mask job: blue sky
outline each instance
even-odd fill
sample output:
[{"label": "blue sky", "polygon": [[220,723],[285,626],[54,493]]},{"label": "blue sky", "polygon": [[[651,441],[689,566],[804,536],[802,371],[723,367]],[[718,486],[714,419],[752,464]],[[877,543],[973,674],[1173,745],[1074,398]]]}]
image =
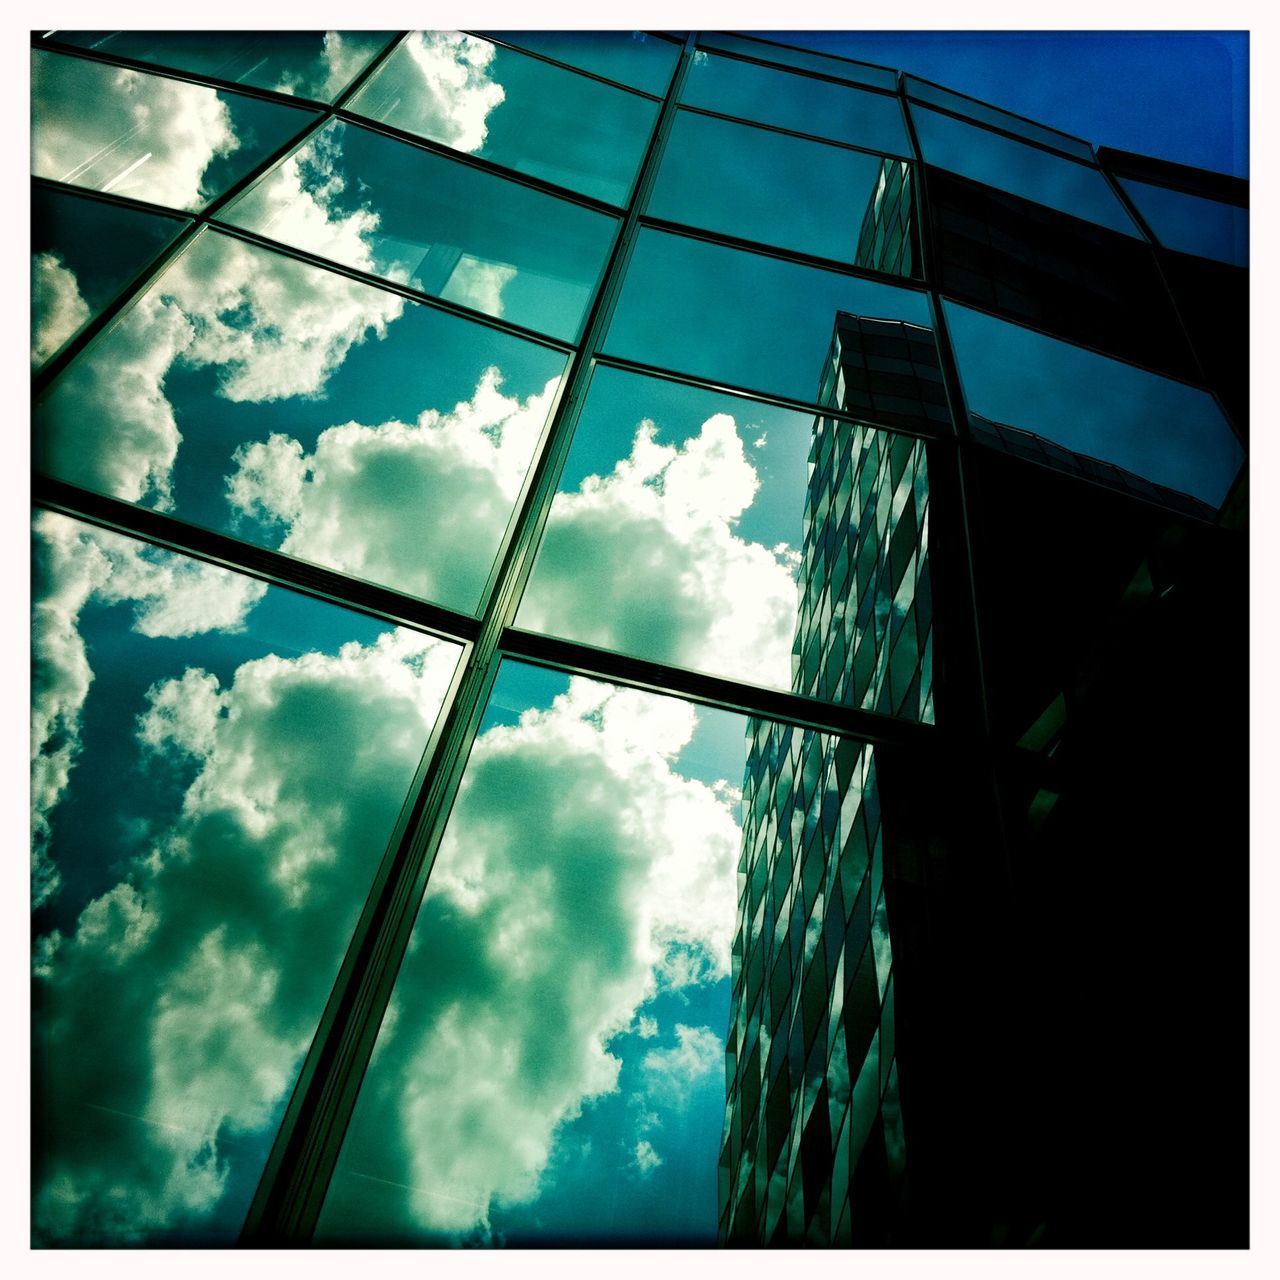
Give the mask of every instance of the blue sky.
[{"label": "blue sky", "polygon": [[1248,36],[1246,32],[1172,31],[1032,32],[1003,31],[813,32],[775,33],[774,38],[907,71],[1077,135],[1089,141],[1247,177],[1248,173]]}]

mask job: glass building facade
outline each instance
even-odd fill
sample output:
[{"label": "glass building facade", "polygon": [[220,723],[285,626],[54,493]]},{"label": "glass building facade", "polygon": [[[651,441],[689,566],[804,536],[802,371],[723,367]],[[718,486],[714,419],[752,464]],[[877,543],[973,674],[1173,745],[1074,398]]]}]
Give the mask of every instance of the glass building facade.
[{"label": "glass building facade", "polygon": [[39,1246],[1241,1245],[1247,1242],[1245,690],[1224,687],[1246,649],[1247,186],[1241,181],[1090,144],[899,72],[743,36],[644,33],[54,32],[33,37],[33,1242]]}]

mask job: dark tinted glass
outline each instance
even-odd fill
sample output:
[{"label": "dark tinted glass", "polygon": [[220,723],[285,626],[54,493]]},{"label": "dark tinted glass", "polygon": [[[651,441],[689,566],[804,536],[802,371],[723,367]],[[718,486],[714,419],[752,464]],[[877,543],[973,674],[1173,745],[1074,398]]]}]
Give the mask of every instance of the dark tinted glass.
[{"label": "dark tinted glass", "polygon": [[475,609],[559,384],[565,356],[359,282],[214,233],[206,233],[55,383],[39,408],[36,459],[41,468],[76,484],[148,506],[465,612]]},{"label": "dark tinted glass", "polygon": [[969,413],[1047,439],[1073,453],[1110,463],[1145,480],[1194,497],[1216,509],[1224,499],[1244,459],[1243,449],[1209,393],[947,302],[946,310]]},{"label": "dark tinted glass", "polygon": [[809,402],[816,400],[839,313],[931,326],[926,296],[866,279],[808,267],[653,230],[640,231],[605,342],[609,353],[755,390],[774,392]]},{"label": "dark tinted glass", "polygon": [[844,262],[911,274],[912,210],[910,167],[904,163],[680,110],[668,141],[647,211],[655,216]]},{"label": "dark tinted glass", "polygon": [[58,40],[113,55],[330,103],[392,38],[392,32],[216,31],[154,31],[56,32]]},{"label": "dark tinted glass", "polygon": [[1141,234],[1098,170],[929,109],[916,106],[912,111],[924,161],[984,184],[1139,238]]},{"label": "dark tinted glass", "polygon": [[1248,266],[1249,214],[1247,209],[1127,178],[1120,178],[1120,182],[1157,238],[1168,248],[1209,258],[1240,267]]},{"label": "dark tinted glass", "polygon": [[75,57],[34,50],[32,56],[33,99],[32,170],[37,176],[181,209],[198,210],[306,127],[314,112]]},{"label": "dark tinted glass", "polygon": [[451,32],[420,32],[409,35],[349,104],[351,111],[614,204],[625,204],[659,108],[650,100],[475,37]]},{"label": "dark tinted glass", "polygon": [[698,51],[684,86],[681,100],[689,105],[860,146],[873,151],[909,157],[911,151],[897,98]]},{"label": "dark tinted glass", "polygon": [[1091,163],[1093,159],[1092,149],[1088,143],[1082,140],[1023,118],[988,104],[907,75],[906,80],[908,92],[912,98],[941,107],[979,122],[991,125],[1061,150]]},{"label": "dark tinted glass", "polygon": [[161,216],[74,194],[36,186],[33,191],[32,220],[32,366],[37,369],[89,320],[101,312],[185,225],[183,220]]},{"label": "dark tinted glass", "polygon": [[290,155],[233,204],[224,216],[232,223],[342,263],[567,340],[575,339],[617,227],[617,220],[366,129],[333,121],[303,147]]},{"label": "dark tinted glass", "polygon": [[34,1093],[33,1241],[42,1246],[230,1245],[235,1242],[299,1069],[456,665],[460,648],[44,512],[36,517],[33,593]]},{"label": "dark tinted glass", "polygon": [[508,31],[493,33],[497,38],[593,73],[656,95],[664,95],[680,53],[680,44],[643,32],[605,31]]}]

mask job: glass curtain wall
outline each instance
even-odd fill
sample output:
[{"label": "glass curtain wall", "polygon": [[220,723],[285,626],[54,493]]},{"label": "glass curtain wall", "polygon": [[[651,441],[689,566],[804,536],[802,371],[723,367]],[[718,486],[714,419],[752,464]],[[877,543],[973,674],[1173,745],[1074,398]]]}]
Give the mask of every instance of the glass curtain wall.
[{"label": "glass curtain wall", "polygon": [[[953,117],[954,102],[912,108],[892,73],[740,39],[682,40],[651,33],[303,33],[196,41],[190,33],[51,33],[34,41],[33,443],[34,1239],[41,1246],[887,1243],[909,1164],[895,1054],[894,953],[876,753],[924,750],[948,727],[945,688],[934,689],[935,610],[934,485],[945,493],[974,416],[1009,419],[998,367],[967,357],[966,325],[1006,323],[941,301],[924,165],[947,166],[1031,200],[1079,199],[1080,213],[1146,246],[1098,167]],[[1163,380],[1218,463],[1212,485],[1189,485],[1127,418],[1111,446],[1035,421],[1006,426],[1091,452],[1204,503],[1220,501],[1241,459],[1208,393]],[[1063,375],[1028,358],[1012,391],[1025,401]]]}]

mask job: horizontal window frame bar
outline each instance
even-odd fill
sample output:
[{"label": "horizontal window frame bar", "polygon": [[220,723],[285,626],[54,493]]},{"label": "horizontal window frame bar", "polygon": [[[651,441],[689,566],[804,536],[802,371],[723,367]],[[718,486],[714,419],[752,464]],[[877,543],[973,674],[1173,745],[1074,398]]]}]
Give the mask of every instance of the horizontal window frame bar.
[{"label": "horizontal window frame bar", "polygon": [[928,294],[930,286],[923,278],[901,276],[853,265],[720,232],[711,231],[643,213],[637,219],[641,228],[679,236],[782,261],[795,265],[887,285],[917,294]]},{"label": "horizontal window frame bar", "polygon": [[729,396],[796,413],[803,416],[828,418],[853,426],[864,426],[881,432],[953,447],[958,441],[953,433],[937,433],[922,429],[879,423],[869,416],[856,414],[846,409],[791,399],[780,395],[751,389],[618,356],[599,352],[593,358],[594,365],[681,385],[697,390]]},{"label": "horizontal window frame bar", "polygon": [[[883,97],[899,97],[898,90],[866,84],[833,74],[826,74],[809,69],[770,61],[763,57],[757,58],[741,52],[705,46],[699,36],[696,47],[699,51],[715,57],[721,57],[817,81],[876,94]],[[893,72],[894,68],[878,68]],[[797,49],[801,53],[813,51]],[[738,35],[742,33],[727,33]],[[778,45],[785,48],[790,46]]]},{"label": "horizontal window frame bar", "polygon": [[940,732],[936,725],[894,717],[723,677],[676,667],[566,639],[510,626],[501,631],[496,653],[507,658],[632,688],[659,696],[675,697],[700,705],[854,739],[871,745],[894,744],[911,746],[923,743],[928,736]]},{"label": "horizontal window frame bar", "polygon": [[884,159],[894,159],[915,165],[915,158],[907,153],[910,149],[909,142],[903,149],[903,153],[887,152],[841,140],[796,130],[770,123],[736,116],[705,107],[682,103],[678,105],[678,111],[699,115],[731,124],[752,128],[793,138]]},{"label": "horizontal window frame bar", "polygon": [[768,48],[776,48],[827,59],[836,63],[861,67],[868,67],[895,75],[899,74],[899,69],[882,64],[847,57],[771,39],[756,32],[746,32],[717,30],[708,33],[714,35],[725,35],[750,41]]},{"label": "horizontal window frame bar", "polygon": [[[1088,147],[1093,154],[1096,164],[1097,150],[1091,141],[1000,106],[903,69],[898,72],[904,96],[925,106],[933,107],[937,105],[912,94],[908,82],[912,80],[994,111],[1006,116]],[[984,123],[943,107],[939,108],[974,123]],[[997,126],[983,125],[999,132],[1012,132]],[[1059,150],[1046,144],[1039,144],[1050,150]],[[1034,140],[1022,138],[1031,143]],[[1017,138],[1022,135],[1011,134]]]},{"label": "horizontal window frame bar", "polygon": [[32,481],[32,504],[104,529],[374,618],[461,645],[473,643],[481,628],[478,619],[386,587],[209,529],[163,513],[110,497],[37,472]]},{"label": "horizontal window frame bar", "polygon": [[[661,106],[666,94],[655,94],[624,83],[603,75],[565,62],[547,54],[529,49],[490,32],[470,29],[460,30],[458,33],[483,40],[494,45],[531,58],[560,69],[649,100]],[[621,34],[610,31],[601,34]],[[672,72],[676,69],[673,63]]]},{"label": "horizontal window frame bar", "polygon": [[1115,177],[1165,188],[1183,194],[1247,210],[1249,206],[1250,181],[1246,178],[1100,145],[1097,150],[1100,165]]}]

